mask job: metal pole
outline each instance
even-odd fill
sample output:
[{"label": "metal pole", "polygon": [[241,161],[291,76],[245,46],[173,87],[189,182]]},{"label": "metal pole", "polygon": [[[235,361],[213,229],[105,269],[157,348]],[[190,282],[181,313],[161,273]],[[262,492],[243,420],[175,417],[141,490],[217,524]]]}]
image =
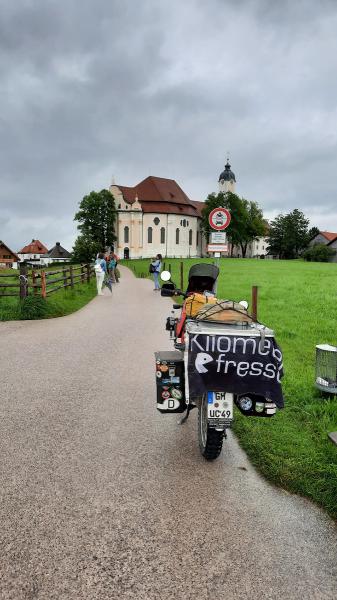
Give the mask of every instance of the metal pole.
[{"label": "metal pole", "polygon": [[254,321],[257,321],[257,315],[258,295],[258,286],[252,286],[252,317]]},{"label": "metal pole", "polygon": [[[216,258],[215,263],[215,264],[219,269],[219,277],[220,275],[220,253],[216,253],[219,254],[214,258]],[[214,290],[215,297],[217,295],[218,279],[218,277],[215,283]]]}]

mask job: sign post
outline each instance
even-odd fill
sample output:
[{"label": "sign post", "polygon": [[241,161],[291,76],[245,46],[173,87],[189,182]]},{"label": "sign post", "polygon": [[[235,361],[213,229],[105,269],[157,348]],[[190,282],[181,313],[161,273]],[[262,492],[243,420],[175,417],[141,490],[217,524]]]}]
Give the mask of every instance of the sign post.
[{"label": "sign post", "polygon": [[[219,207],[212,210],[209,215],[209,222],[210,226],[213,230],[210,237],[210,242],[208,245],[208,253],[213,252],[216,259],[216,264],[219,268],[219,260],[221,256],[221,252],[227,252],[228,248],[226,241],[226,234],[225,229],[229,226],[231,219],[231,214],[225,207]],[[217,290],[217,281],[215,287],[215,295]]]}]

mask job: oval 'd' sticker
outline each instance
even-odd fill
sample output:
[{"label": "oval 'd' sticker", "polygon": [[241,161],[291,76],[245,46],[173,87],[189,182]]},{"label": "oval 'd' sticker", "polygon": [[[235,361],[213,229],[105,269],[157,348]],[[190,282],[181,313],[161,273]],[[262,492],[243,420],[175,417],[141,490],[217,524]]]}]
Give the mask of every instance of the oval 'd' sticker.
[{"label": "oval 'd' sticker", "polygon": [[179,408],[180,407],[180,403],[177,399],[171,398],[167,398],[169,399],[165,399],[162,404],[162,408],[165,410],[174,410]]}]

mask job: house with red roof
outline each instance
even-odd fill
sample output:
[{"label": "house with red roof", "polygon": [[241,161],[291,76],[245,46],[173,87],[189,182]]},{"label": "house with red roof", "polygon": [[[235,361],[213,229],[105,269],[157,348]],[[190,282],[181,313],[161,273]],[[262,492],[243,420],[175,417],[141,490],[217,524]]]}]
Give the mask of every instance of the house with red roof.
[{"label": "house with red roof", "polygon": [[39,240],[32,239],[32,242],[21,249],[18,253],[20,260],[24,261],[28,261],[36,265],[41,264],[41,257],[48,253],[48,248]]},{"label": "house with red roof", "polygon": [[329,245],[337,239],[337,233],[335,232],[320,231],[310,242],[309,245],[311,246],[319,244]]},{"label": "house with red roof", "polygon": [[315,246],[313,245],[323,244],[334,250],[336,254],[331,257],[329,262],[337,262],[337,232],[320,231],[309,243],[309,246]]},{"label": "house with red roof", "polygon": [[0,240],[0,269],[4,269],[5,268],[7,269],[12,268],[16,269],[18,268],[18,264],[20,260],[17,254],[10,249],[5,243]]}]

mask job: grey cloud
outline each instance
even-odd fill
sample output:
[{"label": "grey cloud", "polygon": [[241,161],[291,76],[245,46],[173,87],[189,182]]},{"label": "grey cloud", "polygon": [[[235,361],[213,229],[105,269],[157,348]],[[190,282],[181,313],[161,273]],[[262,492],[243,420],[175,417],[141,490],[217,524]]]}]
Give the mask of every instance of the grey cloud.
[{"label": "grey cloud", "polygon": [[16,249],[35,236],[50,245],[62,236],[70,245],[76,232],[72,219],[81,197],[90,190],[108,186],[112,175],[122,184],[131,185],[150,174],[175,178],[193,199],[202,199],[217,188],[217,178],[229,149],[239,194],[258,201],[267,214],[298,207],[311,213],[319,227],[325,227],[327,211],[331,211],[330,228],[337,229],[337,216],[334,210],[337,135],[335,129],[336,116],[337,8],[333,2],[302,1],[273,3],[262,0],[231,2],[224,0],[169,2],[118,0],[67,0],[23,0],[15,3],[3,0],[0,21],[0,122],[1,150],[0,235]]}]

